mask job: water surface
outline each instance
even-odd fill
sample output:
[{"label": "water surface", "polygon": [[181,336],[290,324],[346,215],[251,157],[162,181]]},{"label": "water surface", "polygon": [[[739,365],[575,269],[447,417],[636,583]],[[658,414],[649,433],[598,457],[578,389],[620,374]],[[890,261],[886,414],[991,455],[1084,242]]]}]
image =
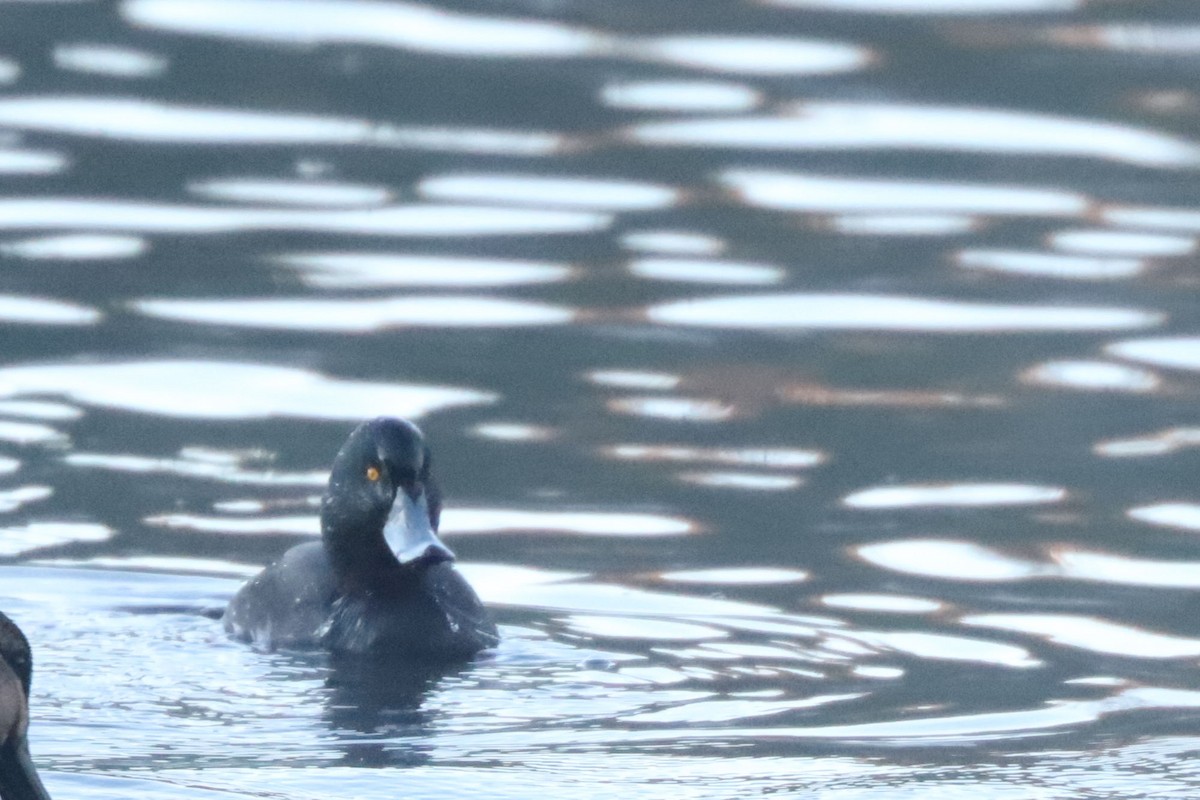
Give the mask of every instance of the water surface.
[{"label": "water surface", "polygon": [[[627,2],[228,0],[2,4],[0,9],[0,601],[35,644],[33,754],[57,797],[668,797],[1191,797],[1199,790],[1198,685],[1200,309],[1194,272],[1200,225],[1200,108],[1196,9],[1170,0],[806,0]],[[293,544],[317,537],[316,506],[332,455],[355,422],[382,413],[417,418],[433,444],[448,503],[442,529],[505,634],[500,648],[448,673],[398,675],[316,654],[261,653],[227,639],[213,617],[242,581]]]}]

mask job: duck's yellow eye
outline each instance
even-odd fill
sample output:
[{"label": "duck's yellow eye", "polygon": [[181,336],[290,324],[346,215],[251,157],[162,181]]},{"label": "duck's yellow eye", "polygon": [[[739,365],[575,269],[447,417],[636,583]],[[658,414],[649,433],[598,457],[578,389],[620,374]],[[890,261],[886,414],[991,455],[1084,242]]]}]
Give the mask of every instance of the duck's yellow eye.
[{"label": "duck's yellow eye", "polygon": [[368,466],[365,473],[367,479],[372,482],[377,481],[380,477],[380,472],[378,468],[374,466]]}]

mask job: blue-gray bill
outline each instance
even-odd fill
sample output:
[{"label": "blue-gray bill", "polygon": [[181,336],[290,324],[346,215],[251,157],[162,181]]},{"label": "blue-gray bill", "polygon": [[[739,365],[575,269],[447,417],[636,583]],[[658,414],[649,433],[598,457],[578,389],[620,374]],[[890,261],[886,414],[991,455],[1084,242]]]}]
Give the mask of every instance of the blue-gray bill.
[{"label": "blue-gray bill", "polygon": [[431,524],[426,494],[422,490],[415,499],[404,491],[398,491],[384,526],[383,535],[386,543],[399,563],[405,565],[427,557],[438,557],[453,560],[455,555],[439,538]]}]

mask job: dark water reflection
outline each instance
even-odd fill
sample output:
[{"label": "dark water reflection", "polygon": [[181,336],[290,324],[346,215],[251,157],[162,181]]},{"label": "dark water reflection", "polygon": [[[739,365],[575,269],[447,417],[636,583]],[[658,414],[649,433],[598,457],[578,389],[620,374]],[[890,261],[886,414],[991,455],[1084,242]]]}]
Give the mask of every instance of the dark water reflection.
[{"label": "dark water reflection", "polygon": [[[683,0],[658,3],[129,0],[0,5],[0,602],[35,642],[33,751],[55,796],[729,797],[768,793],[839,797],[1188,797],[1196,794],[1200,494],[1196,490],[1200,340],[1194,271],[1200,226],[1196,8],[1169,0]],[[259,653],[227,640],[212,617],[246,576],[316,530],[315,508],[331,456],[354,421],[384,412],[418,418],[434,444],[448,501],[442,528],[505,632],[499,650],[447,673],[405,675],[313,654]]]}]

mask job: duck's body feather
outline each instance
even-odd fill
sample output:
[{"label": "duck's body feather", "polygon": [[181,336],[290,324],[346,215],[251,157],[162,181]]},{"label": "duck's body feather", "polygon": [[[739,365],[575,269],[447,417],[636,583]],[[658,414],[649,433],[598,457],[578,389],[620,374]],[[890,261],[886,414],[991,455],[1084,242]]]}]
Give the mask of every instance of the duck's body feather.
[{"label": "duck's body feather", "polygon": [[498,643],[497,629],[474,591],[449,561],[424,566],[390,590],[350,594],[340,594],[331,564],[320,541],[293,547],[279,560],[242,587],[229,605],[224,618],[225,629],[235,637],[266,650],[323,648],[336,652],[358,654],[392,654],[404,658],[446,660],[464,658]]}]

